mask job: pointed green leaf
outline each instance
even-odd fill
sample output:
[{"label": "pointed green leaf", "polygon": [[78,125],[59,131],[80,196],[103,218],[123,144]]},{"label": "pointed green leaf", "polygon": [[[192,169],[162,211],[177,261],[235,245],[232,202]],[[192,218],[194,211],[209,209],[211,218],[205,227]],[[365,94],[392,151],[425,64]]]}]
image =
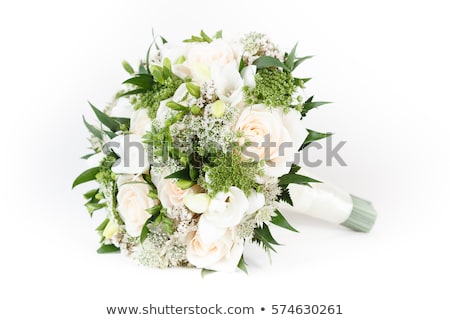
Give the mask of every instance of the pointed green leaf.
[{"label": "pointed green leaf", "polygon": [[91,199],[98,193],[99,189],[93,189],[83,194],[83,197],[88,200],[89,199]]},{"label": "pointed green leaf", "polygon": [[160,36],[162,43],[165,44],[167,43],[167,40],[162,36]]},{"label": "pointed green leaf", "polygon": [[276,225],[283,228],[287,229],[294,232],[299,232],[293,227],[292,227],[281,213],[279,210],[275,210],[275,213],[276,215],[272,217],[271,222]]},{"label": "pointed green leaf", "polygon": [[81,159],[86,160],[95,155],[96,154],[98,153],[89,153],[91,154],[87,154],[81,157]]},{"label": "pointed green leaf", "polygon": [[92,201],[88,202],[85,205],[86,209],[87,209],[89,214],[92,216],[93,212],[104,208],[108,205],[105,203],[100,203],[94,202],[95,200]]},{"label": "pointed green leaf", "polygon": [[95,179],[96,174],[100,171],[101,168],[99,167],[95,167],[87,170],[80,174],[74,181],[72,187],[73,188],[78,185]]},{"label": "pointed green leaf", "polygon": [[98,129],[92,125],[87,122],[84,116],[82,117],[83,121],[87,129],[96,137],[101,140],[103,139],[102,131]]},{"label": "pointed green leaf", "polygon": [[201,277],[204,278],[205,276],[216,272],[216,271],[208,269],[203,268],[201,271]]},{"label": "pointed green leaf", "polygon": [[294,67],[294,63],[296,52],[297,47],[298,43],[296,43],[296,44],[291,51],[287,58],[285,62],[285,65],[292,71]]},{"label": "pointed green leaf", "polygon": [[110,253],[118,253],[120,250],[121,249],[112,244],[108,244],[108,245],[103,244],[98,250],[97,248],[97,253],[101,254]]},{"label": "pointed green leaf", "polygon": [[248,269],[247,271],[246,263],[244,259],[244,258],[243,254],[240,259],[237,267],[241,270],[247,274],[248,274]]},{"label": "pointed green leaf", "polygon": [[292,183],[294,184],[307,185],[310,183],[315,182],[321,182],[317,180],[309,177],[297,174],[295,174],[289,173],[284,175],[279,178],[279,185],[282,186],[286,186]]},{"label": "pointed green leaf", "polygon": [[120,124],[125,126],[128,130],[130,127],[130,118],[116,117],[112,117],[112,119],[116,121]]},{"label": "pointed green leaf", "polygon": [[189,170],[188,168],[184,168],[169,175],[163,178],[168,179],[177,179],[190,180]]},{"label": "pointed green leaf", "polygon": [[222,37],[222,30],[220,30],[216,32],[214,36],[215,39],[221,39]]},{"label": "pointed green leaf", "polygon": [[123,82],[122,84],[130,84],[134,85],[143,89],[151,90],[154,83],[154,81],[152,75],[148,74],[139,74],[134,77],[128,79]]},{"label": "pointed green leaf", "polygon": [[201,36],[206,42],[211,43],[213,41],[202,29],[200,34]]},{"label": "pointed green leaf", "polygon": [[289,189],[285,186],[282,190],[281,194],[278,196],[278,200],[281,201],[283,201],[287,203],[292,206],[293,206],[293,202],[291,197],[290,194]]},{"label": "pointed green leaf", "polygon": [[286,71],[288,72],[290,71],[288,67],[283,63],[279,60],[273,57],[269,56],[262,56],[255,60],[253,64],[257,66],[257,69],[260,69],[270,67],[278,67],[282,68]]},{"label": "pointed green leaf", "polygon": [[331,102],[317,101],[313,101],[314,96],[311,96],[311,97],[307,99],[303,105],[302,110],[301,112],[302,116],[306,116],[306,115],[310,110],[318,107],[322,105],[328,104]]},{"label": "pointed green leaf", "polygon": [[292,71],[296,69],[300,64],[306,60],[313,58],[315,56],[304,56],[306,57],[302,57],[296,60],[293,65]]},{"label": "pointed green leaf", "polygon": [[307,129],[308,133],[308,135],[301,147],[300,150],[303,149],[309,144],[314,141],[317,141],[328,137],[332,135],[332,133],[323,133],[319,132],[309,129]]},{"label": "pointed green leaf", "polygon": [[149,232],[148,224],[151,223],[151,217],[144,223],[140,236],[140,243],[142,244],[148,236]]},{"label": "pointed green leaf", "polygon": [[120,94],[119,97],[124,97],[136,94],[139,94],[144,93],[148,90],[144,89],[134,89],[136,90],[131,90]]},{"label": "pointed green leaf", "polygon": [[94,230],[99,231],[100,231],[100,232],[104,230],[109,222],[110,221],[109,218],[107,218]]},{"label": "pointed green leaf", "polygon": [[109,116],[95,107],[94,105],[89,102],[90,105],[100,122],[110,129],[113,132],[119,131],[120,129],[120,124]]}]

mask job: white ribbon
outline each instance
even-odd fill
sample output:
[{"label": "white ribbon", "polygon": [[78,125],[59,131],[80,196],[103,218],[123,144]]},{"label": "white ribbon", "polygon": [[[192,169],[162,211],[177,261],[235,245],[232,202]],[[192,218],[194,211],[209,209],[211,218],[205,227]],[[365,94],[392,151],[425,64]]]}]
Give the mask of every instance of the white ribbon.
[{"label": "white ribbon", "polygon": [[347,220],[352,212],[353,204],[351,196],[347,193],[336,187],[328,183],[321,182],[323,183],[310,183],[311,187],[295,184],[290,184],[289,187],[290,194],[293,202],[293,207],[283,202],[280,203],[282,209],[285,208],[289,210],[317,218],[333,223],[340,224]]}]

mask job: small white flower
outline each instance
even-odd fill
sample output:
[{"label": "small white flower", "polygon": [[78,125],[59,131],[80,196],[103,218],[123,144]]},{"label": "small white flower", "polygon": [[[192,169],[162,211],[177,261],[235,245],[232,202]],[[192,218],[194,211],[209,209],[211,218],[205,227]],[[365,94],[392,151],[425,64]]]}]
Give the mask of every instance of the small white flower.
[{"label": "small white flower", "polygon": [[219,192],[215,197],[211,199],[207,212],[204,214],[204,218],[210,223],[221,228],[233,227],[239,224],[249,207],[249,203],[243,191],[236,187],[230,187],[229,192]]},{"label": "small white flower", "polygon": [[249,65],[251,66],[244,67],[241,71],[241,75],[244,81],[244,85],[250,88],[250,89],[254,89],[256,86],[255,76],[256,74],[256,69],[257,69],[255,65]]}]

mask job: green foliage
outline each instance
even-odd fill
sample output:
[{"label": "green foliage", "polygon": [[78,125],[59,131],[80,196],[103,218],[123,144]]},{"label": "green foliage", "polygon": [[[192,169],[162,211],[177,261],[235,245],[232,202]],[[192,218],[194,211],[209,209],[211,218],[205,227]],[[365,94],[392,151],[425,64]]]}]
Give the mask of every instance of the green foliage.
[{"label": "green foliage", "polygon": [[97,248],[97,253],[101,254],[110,253],[116,253],[120,252],[120,248],[117,247],[112,244],[107,244],[109,245],[102,244],[102,245],[98,250]]},{"label": "green foliage", "polygon": [[241,270],[247,274],[248,274],[248,271],[246,265],[247,265],[244,259],[244,258],[243,254],[240,259],[237,267]]},{"label": "green foliage", "polygon": [[293,227],[292,227],[281,213],[279,210],[275,210],[275,216],[272,217],[271,222],[276,225],[283,228],[287,229],[294,232],[299,232]]},{"label": "green foliage", "polygon": [[313,101],[314,96],[312,96],[306,100],[302,107],[301,113],[303,117],[306,116],[309,111],[322,105],[329,104],[330,102],[317,101]]},{"label": "green foliage", "polygon": [[292,75],[275,68],[266,68],[258,71],[255,76],[255,81],[256,85],[254,90],[244,86],[244,92],[246,96],[246,102],[249,104],[253,104],[262,103],[268,106],[276,107],[285,106],[289,106],[292,102],[292,96],[296,89]]},{"label": "green foliage", "polygon": [[254,235],[252,240],[263,247],[267,253],[268,252],[272,251],[276,252],[276,251],[273,246],[274,245],[280,245],[273,237],[267,224],[263,223],[264,224],[260,227],[254,229]]},{"label": "green foliage", "polygon": [[256,162],[242,161],[240,155],[237,153],[231,152],[231,153],[218,156],[213,159],[208,171],[208,175],[210,182],[206,183],[205,187],[211,191],[211,195],[213,196],[219,192],[227,192],[232,185],[240,189],[247,195],[249,195],[251,190],[257,188],[257,185],[254,180],[259,171],[259,167]]},{"label": "green foliage", "polygon": [[300,175],[293,173],[288,173],[278,178],[280,179],[279,180],[279,185],[282,186],[286,186],[292,183],[295,184],[305,185],[309,185],[309,183],[316,182],[314,183],[321,182],[317,180],[306,176]]},{"label": "green foliage", "polygon": [[95,114],[100,122],[103,124],[113,132],[116,132],[120,130],[120,123],[109,116],[95,107],[92,103],[89,102],[90,105]]},{"label": "green foliage", "polygon": [[135,72],[131,65],[125,60],[122,61],[122,66],[126,72],[127,72],[131,75],[135,73]]},{"label": "green foliage", "polygon": [[90,181],[95,180],[96,178],[97,173],[100,172],[101,167],[95,167],[86,170],[79,175],[74,181],[72,185],[72,189],[73,188],[78,185]]},{"label": "green foliage", "polygon": [[217,31],[213,37],[208,36],[202,29],[199,36],[191,36],[191,38],[183,40],[183,42],[189,43],[190,42],[203,42],[210,43],[214,40],[212,39],[218,39],[222,38],[222,31]]},{"label": "green foliage", "polygon": [[151,74],[138,74],[137,75],[124,81],[123,84],[130,84],[134,85],[139,88],[149,90],[151,90],[153,83],[154,85],[154,80]]},{"label": "green foliage", "polygon": [[307,129],[308,133],[308,135],[307,137],[300,148],[300,150],[304,149],[307,145],[308,146],[311,142],[320,140],[328,137],[332,135],[332,133],[323,133],[319,132],[309,129]]}]

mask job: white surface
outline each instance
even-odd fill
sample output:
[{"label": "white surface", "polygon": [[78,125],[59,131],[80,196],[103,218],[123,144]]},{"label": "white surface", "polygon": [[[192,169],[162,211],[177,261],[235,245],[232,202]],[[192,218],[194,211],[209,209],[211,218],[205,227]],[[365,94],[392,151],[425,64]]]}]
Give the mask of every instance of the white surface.
[{"label": "white surface", "polygon": [[[450,283],[448,182],[450,177],[449,130],[448,122],[449,26],[445,1],[225,1],[160,1],[87,1],[3,1],[0,5],[0,44],[2,151],[1,155],[2,183],[0,195],[2,257],[0,267],[1,319],[107,319],[105,307],[109,305],[144,306],[149,304],[208,305],[213,303],[270,308],[270,304],[341,304],[344,315],[339,319],[443,319],[449,317],[448,290]],[[90,115],[87,99],[100,107],[109,100],[126,76],[119,66],[123,58],[134,62],[145,55],[153,27],[169,39],[182,39],[204,28],[210,32],[220,29],[228,32],[253,30],[267,32],[288,50],[298,39],[300,53],[317,55],[302,66],[303,75],[314,77],[307,88],[317,99],[334,101],[331,105],[311,113],[307,120],[310,128],[335,132],[335,139],[349,141],[342,151],[348,166],[318,167],[317,173],[352,193],[372,200],[380,215],[372,234],[359,234],[305,217],[289,216],[290,220],[302,233],[296,234],[277,230],[278,240],[283,243],[270,266],[263,252],[252,248],[247,252],[250,274],[215,274],[203,279],[193,270],[147,270],[120,256],[102,256],[95,253],[98,238],[93,230],[99,219],[90,220],[82,205],[82,188],[72,192],[70,186],[73,179],[85,166],[79,158],[87,149],[86,133],[80,114]],[[322,315],[308,318],[332,319],[339,317]],[[285,315],[267,317],[271,319],[295,318]]]}]

